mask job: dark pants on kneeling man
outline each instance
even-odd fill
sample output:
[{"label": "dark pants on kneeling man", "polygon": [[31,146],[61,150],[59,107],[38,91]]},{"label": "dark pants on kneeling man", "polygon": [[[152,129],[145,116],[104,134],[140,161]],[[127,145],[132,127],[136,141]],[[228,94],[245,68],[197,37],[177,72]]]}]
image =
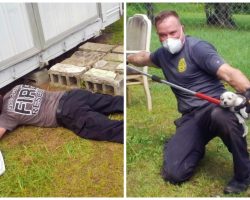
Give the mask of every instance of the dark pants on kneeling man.
[{"label": "dark pants on kneeling man", "polygon": [[[187,114],[185,114],[179,119],[175,121],[176,129],[175,135],[165,144],[164,151],[164,159],[162,175],[164,179],[174,184],[183,182],[189,179],[194,173],[196,166],[203,157],[205,152],[205,147],[208,142],[216,136],[220,137],[223,142],[231,153],[233,157],[234,171],[234,178],[240,181],[246,179],[250,174],[250,166],[249,155],[247,149],[246,137],[242,137],[244,131],[242,126],[238,121],[234,113],[215,105],[210,104],[201,108],[196,109]],[[217,169],[221,169],[219,165]]]}]

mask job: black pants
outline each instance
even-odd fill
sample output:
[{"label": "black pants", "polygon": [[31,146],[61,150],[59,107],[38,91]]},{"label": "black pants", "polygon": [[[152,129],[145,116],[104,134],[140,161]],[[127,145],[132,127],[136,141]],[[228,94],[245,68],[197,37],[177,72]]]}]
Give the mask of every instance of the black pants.
[{"label": "black pants", "polygon": [[123,143],[123,121],[114,120],[110,120],[107,115],[114,113],[123,113],[123,96],[115,96],[99,94],[92,93],[85,90],[77,89],[66,93],[60,100],[57,113],[57,120],[60,125],[71,130],[79,136],[88,139],[103,141],[109,141],[114,142]]},{"label": "black pants", "polygon": [[[233,157],[234,169],[234,178],[240,181],[244,179],[250,175],[250,166],[249,155],[247,149],[246,137],[242,138],[243,132],[243,128],[233,113],[214,105],[208,105],[201,109],[192,111],[192,112],[184,115],[179,119],[175,121],[177,129],[175,134],[168,143],[165,144],[164,149],[164,159],[162,175],[164,179],[169,181],[172,183],[180,183],[187,180],[192,176],[197,165],[200,160],[204,155],[205,151],[205,145],[212,139],[217,136],[221,138],[223,142],[231,153]],[[218,169],[222,170],[219,165]]]}]

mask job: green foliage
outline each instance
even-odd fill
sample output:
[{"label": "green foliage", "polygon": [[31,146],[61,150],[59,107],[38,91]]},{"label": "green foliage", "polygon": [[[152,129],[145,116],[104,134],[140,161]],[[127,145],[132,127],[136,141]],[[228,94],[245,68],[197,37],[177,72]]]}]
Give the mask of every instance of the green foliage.
[{"label": "green foliage", "polygon": [[107,27],[105,29],[102,33],[102,35],[101,37],[104,43],[110,44],[113,45],[123,45],[124,31],[124,26],[123,28],[124,23],[123,22],[124,20],[122,15],[121,19]]}]

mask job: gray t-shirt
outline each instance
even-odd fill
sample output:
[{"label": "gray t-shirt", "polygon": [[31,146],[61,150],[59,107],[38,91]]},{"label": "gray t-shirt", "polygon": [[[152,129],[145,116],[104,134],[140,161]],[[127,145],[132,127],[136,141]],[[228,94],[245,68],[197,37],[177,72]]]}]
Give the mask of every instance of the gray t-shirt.
[{"label": "gray t-shirt", "polygon": [[[165,48],[161,47],[150,55],[151,61],[157,66],[161,68],[165,76],[168,81],[186,88],[196,92],[200,92],[212,97],[219,98],[221,94],[226,90],[216,75],[216,73],[220,66],[225,63],[223,59],[218,55],[216,49],[209,43],[190,36],[186,36],[184,46],[180,52],[174,55],[168,52]],[[177,99],[178,105],[178,109],[180,113],[185,113],[190,111],[195,108],[209,103],[204,100],[198,98],[176,89],[171,88]]]},{"label": "gray t-shirt", "polygon": [[65,92],[50,92],[28,85],[18,85],[5,95],[3,101],[3,107],[2,112],[0,116],[0,127],[4,128],[11,131],[19,125],[33,125],[43,127],[54,127],[58,126],[56,119],[56,110],[60,99]]}]

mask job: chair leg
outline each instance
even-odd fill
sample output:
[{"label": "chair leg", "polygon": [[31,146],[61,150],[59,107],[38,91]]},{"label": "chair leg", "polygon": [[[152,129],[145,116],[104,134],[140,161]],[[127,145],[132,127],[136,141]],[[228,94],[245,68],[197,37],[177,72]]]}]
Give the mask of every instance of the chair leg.
[{"label": "chair leg", "polygon": [[146,95],[147,101],[147,106],[149,111],[152,111],[152,101],[150,92],[149,87],[148,80],[146,76],[143,76],[143,84]]}]

